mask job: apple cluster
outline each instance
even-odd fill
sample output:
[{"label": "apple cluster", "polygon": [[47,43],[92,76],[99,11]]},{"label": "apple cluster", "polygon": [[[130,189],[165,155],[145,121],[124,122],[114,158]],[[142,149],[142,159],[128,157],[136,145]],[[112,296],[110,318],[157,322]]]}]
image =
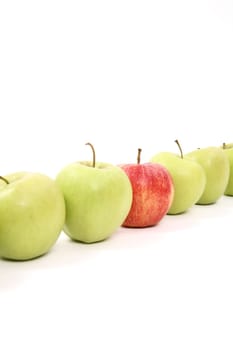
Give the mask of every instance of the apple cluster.
[{"label": "apple cluster", "polygon": [[115,165],[96,161],[94,146],[88,143],[92,150],[92,161],[79,161],[65,166],[54,179],[40,173],[20,172],[0,177],[0,257],[12,260],[28,260],[42,256],[53,247],[62,231],[75,241],[86,243],[92,243],[104,240],[111,236],[119,226],[139,228],[153,226],[159,223],[165,215],[169,214],[173,215],[185,212],[195,204],[206,205],[215,203],[223,194],[233,196],[233,144],[224,144],[220,147],[210,147],[199,149],[184,155],[178,141],[176,141],[181,153],[161,152],[155,155],[146,163],[140,164],[141,149],[138,149],[137,163]]}]

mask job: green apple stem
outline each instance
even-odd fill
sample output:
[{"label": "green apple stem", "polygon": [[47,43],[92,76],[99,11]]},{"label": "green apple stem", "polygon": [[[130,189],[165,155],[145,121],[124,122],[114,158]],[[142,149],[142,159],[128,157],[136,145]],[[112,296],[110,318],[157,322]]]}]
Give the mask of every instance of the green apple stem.
[{"label": "green apple stem", "polygon": [[137,162],[137,164],[140,164],[141,157],[141,153],[142,149],[140,148],[138,148]]},{"label": "green apple stem", "polygon": [[182,149],[178,140],[176,138],[175,143],[177,144],[180,151],[180,155],[183,160],[183,153]]},{"label": "green apple stem", "polygon": [[226,144],[227,143],[223,142],[222,147],[224,149],[226,149]]},{"label": "green apple stem", "polygon": [[95,168],[96,162],[96,158],[94,146],[90,143],[89,142],[84,145],[89,145],[91,147],[93,156],[92,167]]},{"label": "green apple stem", "polygon": [[9,181],[5,178],[1,176],[0,175],[0,179],[4,181],[8,186],[9,182]]}]

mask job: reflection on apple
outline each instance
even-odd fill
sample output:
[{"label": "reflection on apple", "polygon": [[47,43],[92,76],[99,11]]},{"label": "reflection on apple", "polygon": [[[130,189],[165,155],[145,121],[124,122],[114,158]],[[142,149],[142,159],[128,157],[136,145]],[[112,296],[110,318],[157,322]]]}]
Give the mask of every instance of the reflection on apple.
[{"label": "reflection on apple", "polygon": [[56,242],[63,227],[65,219],[65,205],[63,196],[55,181],[43,174],[23,172],[16,173],[0,177],[0,257],[14,260],[29,260],[40,256],[48,252]]}]

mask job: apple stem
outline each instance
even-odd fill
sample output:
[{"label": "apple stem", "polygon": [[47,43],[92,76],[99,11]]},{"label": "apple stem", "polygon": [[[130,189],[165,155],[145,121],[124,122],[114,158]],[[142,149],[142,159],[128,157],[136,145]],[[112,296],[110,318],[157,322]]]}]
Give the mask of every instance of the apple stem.
[{"label": "apple stem", "polygon": [[9,181],[5,178],[1,176],[0,175],[0,179],[4,181],[8,186],[9,182]]},{"label": "apple stem", "polygon": [[178,140],[176,138],[175,143],[177,144],[180,151],[180,155],[183,160],[183,153],[182,149]]},{"label": "apple stem", "polygon": [[226,143],[224,141],[222,147],[224,149],[226,149]]},{"label": "apple stem", "polygon": [[90,143],[89,142],[84,145],[89,145],[90,146],[92,150],[93,158],[92,167],[95,168],[96,162],[96,158],[94,146]]},{"label": "apple stem", "polygon": [[142,149],[140,148],[138,148],[137,162],[137,164],[140,164],[141,157],[141,153]]}]

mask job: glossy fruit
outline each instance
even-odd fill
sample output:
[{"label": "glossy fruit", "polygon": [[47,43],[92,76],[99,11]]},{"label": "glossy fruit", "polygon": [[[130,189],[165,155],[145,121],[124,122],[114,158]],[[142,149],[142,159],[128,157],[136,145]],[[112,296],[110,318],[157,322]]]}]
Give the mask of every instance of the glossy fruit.
[{"label": "glossy fruit", "polygon": [[228,183],[226,188],[224,194],[229,196],[233,196],[233,145],[232,143],[230,144],[225,144],[223,145],[223,149],[228,158],[230,166],[230,173]]},{"label": "glossy fruit", "polygon": [[0,181],[0,256],[4,258],[15,260],[26,260],[38,257],[48,252],[55,243],[63,227],[65,219],[65,205],[63,196],[55,181],[45,175],[36,173],[21,172],[4,176]]},{"label": "glossy fruit", "polygon": [[198,201],[202,194],[205,187],[206,181],[206,177],[203,168],[196,162],[186,157],[183,157],[183,154],[179,155],[169,152],[161,152],[154,155],[151,159],[152,162],[160,163],[167,168],[172,177],[174,185],[174,196],[173,201],[169,210],[167,214],[179,214],[185,212],[189,209]]},{"label": "glossy fruit", "polygon": [[95,157],[93,157],[93,162],[85,161],[75,162],[64,167],[57,176],[56,181],[60,188],[64,196],[66,205],[66,220],[64,228],[65,233],[73,239],[81,242],[90,243],[100,241],[110,237],[123,222],[128,214],[132,201],[132,190],[130,182],[124,171],[117,166],[102,162],[95,162]]},{"label": "glossy fruit", "polygon": [[205,148],[196,150],[187,154],[186,156],[192,159],[202,166],[205,172],[206,176],[206,183],[205,188],[202,195],[197,202],[197,204],[211,204],[216,202],[224,193],[226,189],[228,183],[230,172],[230,167],[228,158],[225,151],[218,147],[207,147]]},{"label": "glossy fruit", "polygon": [[167,213],[173,200],[174,190],[172,179],[166,168],[159,164],[148,163],[140,164],[139,159],[137,164],[126,164],[120,165],[127,175],[131,183],[133,191],[133,200],[131,208],[127,217],[122,226],[131,227],[143,227],[152,226],[158,223]]}]

